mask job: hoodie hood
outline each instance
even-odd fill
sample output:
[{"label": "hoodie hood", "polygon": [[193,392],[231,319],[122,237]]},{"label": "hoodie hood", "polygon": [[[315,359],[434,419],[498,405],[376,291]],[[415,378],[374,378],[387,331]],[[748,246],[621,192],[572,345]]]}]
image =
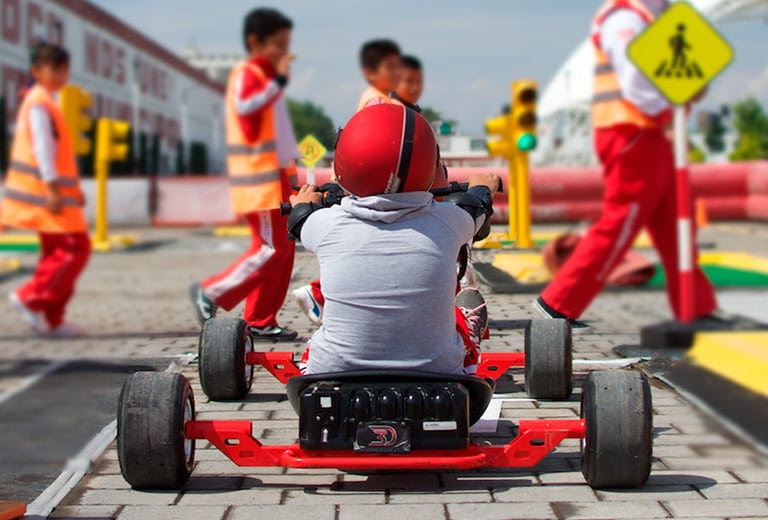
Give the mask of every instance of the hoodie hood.
[{"label": "hoodie hood", "polygon": [[408,192],[383,195],[375,195],[364,197],[359,197],[352,195],[342,198],[341,207],[347,213],[357,218],[372,221],[388,223],[395,222],[403,217],[420,211],[429,206],[433,199],[431,192]]}]

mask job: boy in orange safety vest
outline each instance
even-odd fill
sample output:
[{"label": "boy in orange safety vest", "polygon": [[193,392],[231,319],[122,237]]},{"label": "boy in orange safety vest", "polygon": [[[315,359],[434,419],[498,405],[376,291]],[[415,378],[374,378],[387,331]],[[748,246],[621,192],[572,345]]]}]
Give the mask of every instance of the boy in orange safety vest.
[{"label": "boy in orange safety vest", "polygon": [[360,63],[363,74],[369,86],[363,92],[359,100],[356,111],[376,104],[387,103],[400,103],[390,98],[390,93],[396,89],[401,79],[402,67],[400,47],[394,41],[386,39],[370,40],[362,45],[360,52]]},{"label": "boy in orange safety vest", "polygon": [[289,199],[292,184],[296,182],[295,158],[300,157],[283,93],[289,79],[290,63],[295,57],[289,51],[293,22],[275,9],[257,8],[248,13],[244,21],[243,36],[249,58],[233,69],[227,86],[226,105],[227,160],[232,205],[236,214],[245,218],[251,230],[252,240],[249,248],[224,271],[190,287],[190,294],[197,318],[201,324],[215,315],[219,307],[229,310],[245,299],[243,318],[253,339],[278,341],[295,339],[297,332],[280,326],[277,321],[277,314],[283,304],[290,280],[294,261],[295,243],[288,239],[286,216],[280,214],[280,203]]},{"label": "boy in orange safety vest", "polygon": [[38,231],[41,253],[39,262],[31,280],[11,294],[9,299],[36,334],[51,337],[75,337],[85,334],[81,327],[64,321],[66,306],[74,292],[76,281],[90,258],[91,245],[87,230],[87,224],[82,207],[84,203],[72,141],[61,110],[53,98],[69,79],[69,53],[57,45],[41,43],[34,48],[31,55],[31,74],[36,82],[25,95],[19,110],[1,207],[2,225]]}]

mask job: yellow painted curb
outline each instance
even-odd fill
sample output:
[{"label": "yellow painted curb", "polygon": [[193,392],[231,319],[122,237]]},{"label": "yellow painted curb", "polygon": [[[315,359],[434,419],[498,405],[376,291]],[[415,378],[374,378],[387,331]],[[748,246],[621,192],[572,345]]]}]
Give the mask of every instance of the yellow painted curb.
[{"label": "yellow painted curb", "polygon": [[19,270],[21,267],[21,263],[19,259],[13,258],[0,258],[0,273],[15,271]]},{"label": "yellow painted curb", "polygon": [[0,237],[0,244],[9,245],[31,245],[39,243],[39,236],[36,234],[2,234]]},{"label": "yellow painted curb", "polygon": [[545,282],[551,279],[551,275],[544,265],[541,253],[513,253],[509,254],[496,254],[491,265],[509,274],[522,283],[538,283]]},{"label": "yellow painted curb", "polygon": [[765,274],[768,274],[768,259],[751,255],[745,252],[704,251],[706,252],[699,252],[699,264],[706,265],[714,265],[747,271],[757,272]]},{"label": "yellow painted curb", "polygon": [[768,397],[768,331],[730,331],[728,332],[704,332],[695,334],[693,345],[686,356],[695,364],[721,376],[752,391]]},{"label": "yellow painted curb", "polygon": [[214,229],[214,236],[251,236],[251,231],[248,226],[221,226]]},{"label": "yellow painted curb", "polygon": [[106,241],[99,241],[92,237],[92,247],[94,251],[101,252],[109,252],[109,251],[125,249],[136,245],[137,241],[134,236],[124,235],[109,235]]}]

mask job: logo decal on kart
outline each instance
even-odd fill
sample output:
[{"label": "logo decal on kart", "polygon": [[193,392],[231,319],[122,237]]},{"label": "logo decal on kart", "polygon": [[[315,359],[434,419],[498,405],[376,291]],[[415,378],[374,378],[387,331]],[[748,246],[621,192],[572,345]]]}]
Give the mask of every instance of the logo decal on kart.
[{"label": "logo decal on kart", "polygon": [[368,446],[373,447],[390,447],[396,444],[398,437],[396,429],[390,426],[380,425],[369,425],[368,429],[377,437],[368,443]]}]

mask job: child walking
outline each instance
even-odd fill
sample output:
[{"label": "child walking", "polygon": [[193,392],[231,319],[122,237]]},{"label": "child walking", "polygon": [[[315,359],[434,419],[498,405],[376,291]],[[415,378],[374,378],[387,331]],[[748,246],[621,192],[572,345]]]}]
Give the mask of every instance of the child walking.
[{"label": "child walking", "polygon": [[26,94],[19,110],[1,208],[1,224],[11,227],[37,231],[40,242],[40,258],[32,279],[12,293],[9,299],[35,333],[42,336],[68,338],[84,335],[84,330],[80,326],[65,321],[66,306],[74,294],[76,282],[89,260],[91,249],[83,208],[84,202],[72,140],[61,110],[53,97],[68,82],[70,57],[66,49],[56,45],[41,43],[34,48],[31,55],[31,73],[35,83]]}]

